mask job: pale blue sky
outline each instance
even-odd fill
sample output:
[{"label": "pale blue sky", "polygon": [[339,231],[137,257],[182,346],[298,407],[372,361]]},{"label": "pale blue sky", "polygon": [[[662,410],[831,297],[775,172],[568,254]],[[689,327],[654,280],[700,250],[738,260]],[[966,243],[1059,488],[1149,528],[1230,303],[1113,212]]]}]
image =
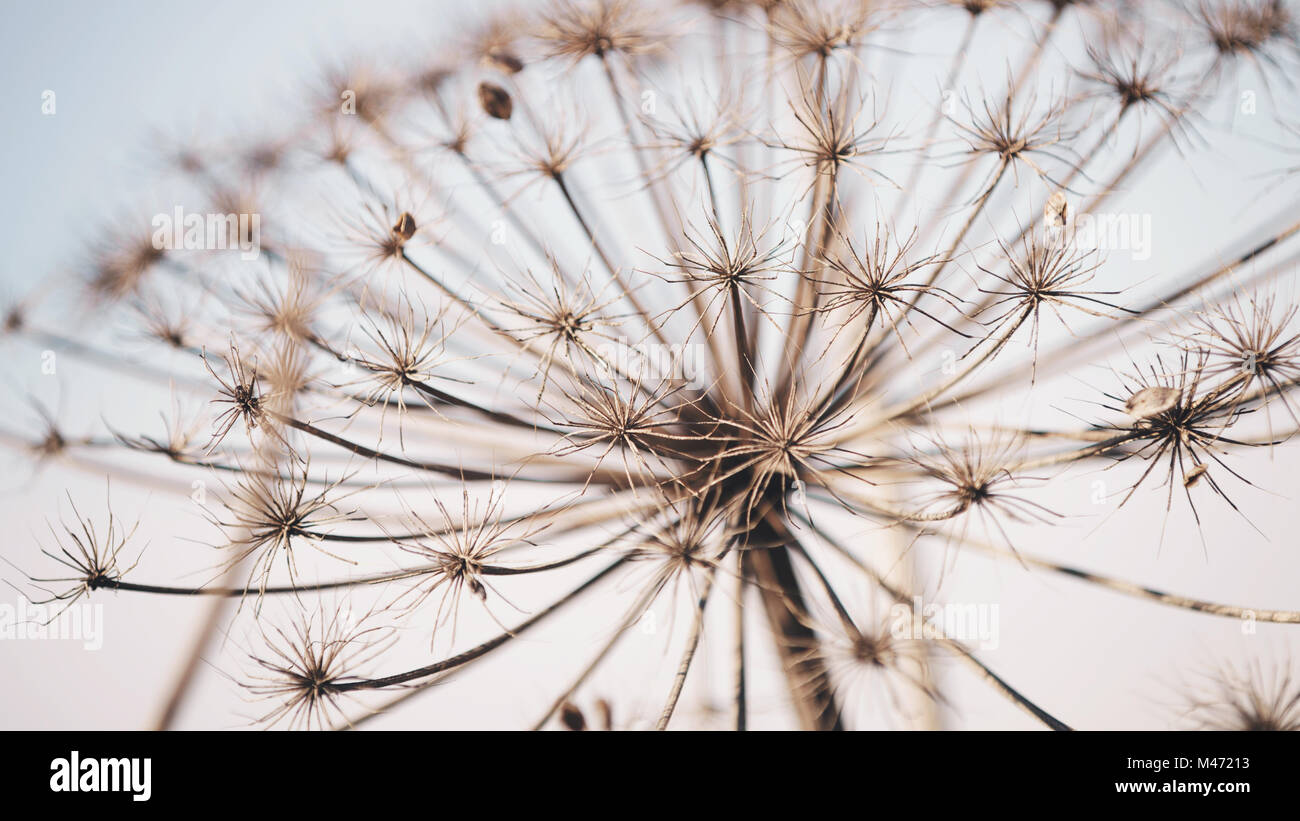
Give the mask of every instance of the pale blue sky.
[{"label": "pale blue sky", "polygon": [[[316,65],[356,52],[393,49],[404,58],[437,33],[436,3],[399,0],[359,2],[343,0],[232,0],[220,3],[170,3],[146,0],[6,2],[0,10],[0,104],[5,128],[0,129],[0,181],[6,194],[0,208],[0,242],[7,251],[0,272],[0,292],[23,293],[43,277],[76,263],[83,244],[113,208],[131,208],[149,191],[148,140],[154,129],[173,136],[203,129],[225,131],[293,101],[294,83]],[[56,114],[41,114],[43,91],[56,93]]]}]

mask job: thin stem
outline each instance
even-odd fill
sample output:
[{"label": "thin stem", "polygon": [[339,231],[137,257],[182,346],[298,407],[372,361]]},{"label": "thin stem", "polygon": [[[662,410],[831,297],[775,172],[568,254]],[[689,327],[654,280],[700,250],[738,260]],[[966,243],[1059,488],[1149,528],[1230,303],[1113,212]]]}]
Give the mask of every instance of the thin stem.
[{"label": "thin stem", "polygon": [[629,610],[620,625],[576,678],[552,703],[546,712],[533,726],[532,730],[541,730],[550,719],[590,677],[631,627],[639,621],[659,593],[660,588],[653,586],[644,592]]},{"label": "thin stem", "polygon": [[705,609],[713,585],[716,568],[711,568],[705,577],[698,601],[691,632],[667,700],[656,726],[656,730],[666,730],[680,696],[697,650],[700,639],[703,632]]},{"label": "thin stem", "polygon": [[864,427],[873,427],[881,423],[909,415],[926,406],[934,399],[944,394],[965,379],[1004,347],[1014,334],[1032,314],[1033,306],[1026,306],[1014,321],[1008,323],[1006,329],[987,346],[982,354],[972,359],[959,371],[942,383],[901,405],[886,409],[879,417],[868,422]]},{"label": "thin stem", "polygon": [[353,680],[334,684],[334,690],[341,692],[380,689],[416,681],[457,668],[487,654],[523,634],[597,584],[630,560],[625,556],[615,561],[551,604],[514,628],[462,653],[420,668],[380,678]]},{"label": "thin stem", "polygon": [[[1068,725],[1048,713],[1009,684],[984,664],[962,643],[945,636],[937,640],[978,672],[982,678],[1001,694],[1051,729],[1060,731],[1072,729]],[[913,597],[885,581],[883,577],[802,515],[795,512],[796,517],[826,544],[842,555],[867,575],[897,602],[908,607],[913,607]]]},{"label": "thin stem", "polygon": [[[1007,558],[1029,567],[1047,570],[1074,578],[1122,594],[1172,607],[1238,620],[1247,618],[1261,622],[1285,624],[1300,624],[1300,611],[1291,611],[1229,605],[1184,596],[1031,556],[1019,551],[1015,553],[964,537],[960,537],[961,546],[992,558]],[[924,528],[904,525],[920,535],[945,535]]]},{"label": "thin stem", "polygon": [[562,173],[557,172],[553,176],[568,207],[586,236],[595,252],[625,297],[657,340],[666,346],[670,345],[661,330],[654,322],[651,315],[641,303],[634,292],[623,279],[622,275],[603,248],[573,197]]},{"label": "thin stem", "polygon": [[737,559],[735,613],[734,687],[733,693],[734,713],[734,725],[737,731],[745,731],[747,727],[746,664],[745,631],[745,613],[744,598],[746,591],[743,554],[737,551]]}]

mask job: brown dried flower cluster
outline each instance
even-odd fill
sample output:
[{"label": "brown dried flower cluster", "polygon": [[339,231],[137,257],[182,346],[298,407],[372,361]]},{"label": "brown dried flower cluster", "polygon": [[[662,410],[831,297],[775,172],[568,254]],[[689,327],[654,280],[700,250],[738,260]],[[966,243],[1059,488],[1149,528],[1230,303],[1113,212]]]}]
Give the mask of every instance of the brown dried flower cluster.
[{"label": "brown dried flower cluster", "polygon": [[[1117,482],[1105,510],[1145,505],[1163,522],[1200,523],[1207,506],[1234,511],[1254,489],[1241,462],[1252,449],[1290,460],[1300,356],[1297,310],[1280,284],[1296,270],[1295,176],[1283,170],[1207,198],[1257,191],[1261,209],[1290,189],[1290,202],[1236,223],[1179,226],[1179,236],[1214,237],[1203,266],[1138,230],[1161,202],[1142,187],[1154,167],[1196,163],[1198,147],[1220,139],[1215,117],[1247,86],[1294,112],[1298,30],[1285,0],[1200,0],[1171,16],[1168,3],[808,0],[692,3],[558,0],[489,21],[436,57],[341,66],[316,82],[300,119],[254,138],[167,152],[191,200],[149,207],[243,216],[178,247],[142,241],[145,225],[109,225],[79,299],[133,331],[129,339],[70,328],[56,299],[23,302],[6,316],[6,335],[86,361],[132,388],[136,408],[174,405],[160,433],[127,412],[111,417],[111,435],[74,437],[47,417],[38,430],[5,437],[36,460],[108,470],[118,497],[134,482],[202,505],[204,534],[149,549],[183,552],[199,537],[218,550],[191,556],[203,578],[173,585],[153,577],[114,518],[104,533],[85,520],[46,546],[63,573],[32,573],[64,604],[102,592],[238,599],[216,631],[248,637],[244,694],[270,701],[256,721],[312,728],[346,727],[402,710],[416,694],[440,716],[459,710],[435,685],[467,681],[535,727],[934,727],[961,721],[946,705],[951,669],[966,669],[1037,723],[1067,729],[1051,693],[1019,689],[974,637],[920,609],[918,597],[944,601],[961,553],[1006,560],[1007,573],[1056,575],[1188,615],[1300,624],[1300,612],[1201,601],[1056,561],[1045,548],[1072,537],[1063,523],[1098,510],[1078,483]],[[1296,728],[1295,693],[1227,675],[1195,712],[1205,725]],[[1131,217],[1130,247],[1100,245],[1095,224],[1105,216]],[[645,675],[605,676],[635,663]],[[1132,25],[1113,30],[1117,5]]]}]

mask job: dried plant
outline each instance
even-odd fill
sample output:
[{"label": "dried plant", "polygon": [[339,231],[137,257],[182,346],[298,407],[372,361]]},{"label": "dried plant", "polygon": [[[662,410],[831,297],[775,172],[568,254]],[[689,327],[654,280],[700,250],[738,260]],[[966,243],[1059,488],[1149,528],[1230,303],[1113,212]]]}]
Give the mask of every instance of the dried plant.
[{"label": "dried plant", "polygon": [[[1236,509],[1255,487],[1242,464],[1251,449],[1290,459],[1300,366],[1296,310],[1280,283],[1296,272],[1295,168],[1205,197],[1290,189],[1285,208],[1179,228],[1212,240],[1205,265],[1188,264],[1169,240],[1146,256],[1096,244],[1090,219],[1161,207],[1143,186],[1155,166],[1196,162],[1196,141],[1218,145],[1218,107],[1251,82],[1293,105],[1300,54],[1291,6],[1283,0],[1197,0],[1171,14],[1166,3],[807,0],[691,3],[559,0],[492,19],[432,57],[340,66],[309,82],[306,110],[263,134],[165,152],[180,198],[149,207],[231,218],[189,230],[109,221],[76,292],[23,300],[6,312],[5,333],[113,377],[78,379],[79,402],[130,392],[134,409],[173,406],[160,433],[126,409],[105,414],[111,436],[63,434],[53,416],[3,437],[34,461],[92,470],[153,491],[158,525],[182,530],[135,561],[133,534],[84,516],[46,549],[63,571],[28,577],[64,606],[104,592],[238,600],[204,623],[210,634],[251,636],[251,669],[230,674],[267,706],[257,725],[352,727],[422,699],[437,710],[443,683],[472,679],[498,702],[533,709],[535,727],[937,726],[961,718],[946,709],[950,667],[963,667],[1045,727],[1069,728],[1051,693],[1020,689],[977,641],[922,611],[921,598],[943,600],[965,553],[1007,562],[1007,572],[1053,574],[1192,615],[1300,625],[1300,612],[1203,601],[1057,562],[1046,549],[1071,537],[1078,477],[1120,477],[1106,510],[1145,505],[1164,521],[1201,521],[1207,506]],[[1256,676],[1195,705],[1204,726],[1297,727],[1290,679],[1271,689]],[[159,550],[206,578],[187,582],[147,577]],[[202,505],[201,532],[163,509],[169,491]],[[539,700],[524,684],[532,664],[560,673]],[[193,669],[180,678],[162,726],[174,721]],[[1085,398],[1062,398],[1062,385],[1096,382]],[[91,306],[93,324],[72,324],[73,305]],[[1134,22],[1126,35],[1107,22],[1119,9]],[[368,603],[357,621],[335,595]],[[646,671],[601,679],[612,665]]]},{"label": "dried plant", "polygon": [[1238,731],[1300,731],[1300,693],[1288,668],[1282,665],[1267,669],[1256,662],[1242,669],[1225,664],[1204,675],[1189,697],[1183,709],[1184,719],[1198,729]]}]

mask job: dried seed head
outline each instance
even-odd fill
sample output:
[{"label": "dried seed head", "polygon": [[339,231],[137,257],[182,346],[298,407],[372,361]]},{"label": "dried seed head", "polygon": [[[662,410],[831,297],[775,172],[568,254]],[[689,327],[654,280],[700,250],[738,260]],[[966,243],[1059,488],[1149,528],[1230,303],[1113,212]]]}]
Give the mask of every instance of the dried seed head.
[{"label": "dried seed head", "polygon": [[1035,351],[1034,372],[1036,376],[1037,352],[1042,312],[1047,308],[1069,329],[1061,310],[1065,308],[1094,317],[1114,317],[1116,312],[1135,313],[1103,298],[1117,295],[1120,291],[1101,291],[1086,288],[1103,262],[1095,251],[1078,248],[1061,233],[1041,237],[1031,231],[1022,241],[1019,253],[1001,243],[1002,262],[1009,269],[1004,275],[990,265],[976,263],[979,270],[998,285],[978,287],[980,291],[991,298],[983,309],[995,313],[990,322],[1005,328],[1011,333],[1027,322],[1031,329],[1029,345]]},{"label": "dried seed head", "polygon": [[377,611],[371,610],[357,619],[350,608],[340,607],[327,613],[323,603],[313,612],[298,613],[290,628],[261,626],[264,651],[248,654],[255,670],[246,675],[245,688],[256,697],[279,702],[274,708],[257,718],[257,723],[270,727],[283,723],[290,729],[324,730],[334,725],[346,726],[350,723],[340,704],[347,691],[341,686],[357,679],[357,672],[391,646],[396,637],[391,627],[373,624]]},{"label": "dried seed head", "polygon": [[405,517],[409,535],[393,537],[399,548],[430,563],[429,571],[416,575],[417,582],[401,598],[409,601],[410,610],[418,608],[433,594],[441,592],[431,626],[430,646],[440,638],[442,626],[451,621],[450,643],[454,645],[457,625],[463,594],[467,591],[482,603],[489,616],[495,619],[489,606],[490,599],[506,600],[490,581],[496,574],[513,572],[511,568],[497,564],[504,552],[537,546],[535,539],[551,525],[550,511],[544,509],[522,519],[505,516],[505,483],[494,482],[486,494],[472,494],[468,486],[460,487],[461,507],[454,515],[435,488],[430,489],[433,513],[426,512],[427,506],[416,507],[408,505]]},{"label": "dried seed head", "polygon": [[539,401],[550,383],[552,367],[558,360],[571,366],[581,363],[605,370],[614,367],[599,348],[604,343],[622,344],[609,331],[619,322],[607,316],[608,309],[621,300],[621,294],[611,292],[613,283],[598,292],[593,289],[589,272],[585,272],[576,284],[569,285],[570,276],[563,271],[557,258],[549,256],[552,278],[545,286],[530,269],[524,271],[525,282],[510,285],[518,299],[500,301],[502,308],[521,321],[507,329],[511,336],[535,350],[534,345],[542,348],[535,373],[541,377],[537,397]]},{"label": "dried seed head", "polygon": [[962,336],[967,336],[940,319],[926,307],[920,307],[919,298],[924,295],[936,298],[955,310],[959,309],[960,300],[950,292],[937,286],[908,280],[912,275],[941,263],[942,255],[917,256],[912,253],[918,235],[915,231],[899,243],[882,224],[876,223],[874,238],[866,236],[860,245],[836,229],[837,243],[819,254],[820,260],[827,266],[828,274],[825,278],[814,278],[827,302],[817,312],[829,319],[837,312],[842,312],[842,327],[866,314],[866,326],[863,332],[870,332],[876,325],[888,323],[903,349],[907,348],[898,320],[903,318],[905,311],[911,310]]},{"label": "dried seed head", "polygon": [[724,511],[711,498],[695,497],[672,499],[665,496],[660,510],[646,521],[638,523],[635,546],[629,551],[629,559],[656,564],[653,588],[660,589],[669,584],[681,581],[693,584],[697,572],[707,572],[717,567],[716,558],[730,535]]},{"label": "dried seed head", "polygon": [[668,282],[686,282],[699,286],[697,293],[711,292],[715,295],[724,295],[732,289],[739,289],[749,300],[753,299],[745,289],[751,287],[763,288],[762,283],[775,280],[780,272],[789,271],[793,254],[790,241],[779,233],[775,224],[756,229],[749,214],[744,213],[734,234],[728,235],[714,219],[708,219],[708,233],[692,231],[685,235],[688,247],[678,252],[670,263],[681,275],[660,275]]},{"label": "dried seed head", "polygon": [[[1065,127],[1064,118],[1071,101],[1061,96],[1040,107],[1036,93],[1002,95],[1000,103],[991,97],[985,97],[978,111],[968,98],[961,101],[967,115],[964,121],[948,117],[969,147],[968,154],[997,156],[1000,170],[1013,169],[1021,165],[1027,166],[1040,178],[1051,180],[1049,172],[1041,166],[1036,158],[1042,157],[1068,164],[1058,153],[1060,147],[1067,146],[1076,134]],[[997,178],[993,176],[982,188],[977,198],[986,196]],[[1008,87],[1015,84],[1008,77]]]},{"label": "dried seed head", "polygon": [[228,515],[225,519],[217,513],[207,514],[211,523],[221,529],[227,540],[224,546],[230,553],[224,564],[227,568],[249,566],[245,590],[257,590],[259,608],[277,562],[282,558],[291,586],[296,586],[299,577],[298,550],[306,546],[325,556],[349,564],[357,564],[324,548],[324,537],[334,525],[347,521],[354,513],[338,508],[339,494],[335,492],[343,480],[337,480],[314,492],[309,492],[308,462],[289,462],[287,476],[276,472],[242,471],[242,479],[227,487],[228,497],[221,502]]},{"label": "dried seed head", "polygon": [[241,299],[254,314],[260,330],[293,341],[306,341],[316,338],[312,327],[328,295],[316,282],[312,272],[300,261],[291,262],[283,287],[271,278],[258,279],[255,290],[249,293],[239,292]]},{"label": "dried seed head", "polygon": [[1253,385],[1257,380],[1275,388],[1300,376],[1300,331],[1296,327],[1296,319],[1300,312],[1300,306],[1278,302],[1277,293],[1239,295],[1210,310],[1199,313],[1195,320],[1196,333],[1183,338],[1191,348],[1206,352],[1207,373],[1238,377],[1245,387]]},{"label": "dried seed head", "polygon": [[1202,483],[1235,508],[1216,476],[1198,467],[1212,461],[1222,466],[1233,476],[1244,481],[1242,477],[1226,465],[1222,457],[1228,445],[1244,446],[1249,443],[1225,437],[1224,430],[1247,411],[1234,396],[1234,389],[1205,384],[1205,354],[1183,351],[1178,369],[1168,369],[1160,355],[1145,369],[1125,378],[1128,385],[1127,395],[1121,400],[1117,394],[1105,394],[1115,405],[1105,405],[1109,410],[1128,414],[1133,421],[1108,426],[1119,432],[1134,444],[1117,452],[1113,458],[1121,462],[1136,456],[1149,464],[1120,503],[1125,504],[1159,465],[1166,468],[1163,484],[1168,488],[1166,511],[1170,509],[1176,479],[1181,481],[1187,501],[1194,515],[1199,519],[1190,489]]},{"label": "dried seed head", "polygon": [[665,38],[652,30],[652,11],[631,0],[555,0],[542,16],[541,26],[537,36],[549,56],[569,58],[575,63],[588,56],[603,58],[614,53],[635,56],[657,50],[665,44]]},{"label": "dried seed head", "polygon": [[840,0],[836,2],[823,2],[819,0],[790,0],[776,7],[770,18],[770,27],[772,39],[795,59],[814,56],[825,61],[838,51],[849,53],[862,44],[864,37],[877,28],[874,4],[865,0]]},{"label": "dried seed head", "polygon": [[719,476],[718,484],[727,492],[735,513],[750,522],[766,513],[763,506],[774,504],[783,510],[788,495],[798,487],[812,486],[829,489],[840,461],[851,457],[861,467],[871,461],[866,455],[846,452],[836,446],[835,436],[848,420],[842,415],[825,415],[809,391],[796,385],[783,400],[771,397],[752,412],[740,407],[732,410],[734,418],[721,418],[722,431],[717,435],[724,444],[714,458],[715,466],[710,472]]},{"label": "dried seed head", "polygon": [[1300,731],[1300,690],[1286,660],[1267,667],[1259,662],[1251,662],[1243,668],[1225,664],[1204,675],[1203,680],[1187,698],[1184,716],[1196,729],[1218,731]]},{"label": "dried seed head", "polygon": [[947,0],[953,5],[962,8],[973,17],[977,17],[985,12],[996,8],[1001,5],[1005,4],[1008,0]]},{"label": "dried seed head", "polygon": [[144,295],[133,305],[142,322],[145,335],[175,349],[185,349],[189,347],[193,332],[194,320],[199,314],[197,306],[176,304],[155,296],[152,292]]},{"label": "dried seed head", "polygon": [[361,274],[372,276],[379,274],[387,275],[403,269],[408,264],[404,258],[410,245],[428,234],[435,221],[425,212],[423,196],[418,193],[403,191],[391,197],[365,199],[359,208],[349,206],[340,218],[344,253],[355,260]]},{"label": "dried seed head", "polygon": [[[68,498],[76,524],[61,523],[62,535],[49,525],[58,553],[43,547],[40,551],[73,575],[58,577],[28,577],[30,581],[40,590],[47,594],[46,599],[34,601],[35,604],[63,603],[65,609],[96,589],[111,588],[135,567],[135,563],[124,568],[119,565],[119,557],[134,535],[137,525],[125,530],[112,512],[111,499],[108,500],[107,525],[101,532],[88,517],[82,516],[69,492]],[[58,591],[47,590],[43,584],[72,583],[73,587]]]},{"label": "dried seed head", "polygon": [[1213,3],[1202,0],[1198,7],[1199,21],[1210,43],[1222,58],[1263,54],[1266,48],[1279,40],[1294,44],[1296,37],[1294,18],[1291,11],[1283,0],[1229,0]]},{"label": "dried seed head", "polygon": [[1002,521],[1048,524],[1063,518],[1061,514],[1014,492],[1036,480],[1017,469],[1025,445],[1024,440],[1015,434],[996,432],[990,435],[970,429],[962,443],[951,445],[937,437],[928,450],[915,453],[909,461],[918,468],[924,479],[938,482],[938,489],[916,496],[919,512],[899,517],[919,522],[939,522],[962,517],[961,534],[955,540],[960,543],[972,515],[1014,552],[1014,547]]},{"label": "dried seed head", "polygon": [[268,389],[265,399],[270,410],[283,416],[297,417],[302,404],[303,394],[317,378],[312,358],[306,347],[297,340],[285,338],[277,343],[266,360],[263,373]]},{"label": "dried seed head", "polygon": [[125,446],[131,449],[163,454],[176,461],[182,463],[201,459],[204,449],[197,439],[205,419],[196,414],[189,422],[185,421],[179,401],[174,400],[171,414],[160,414],[165,427],[164,435],[156,438],[148,435],[128,436],[115,432],[115,437]]},{"label": "dried seed head", "polygon": [[[1300,386],[1300,334],[1261,306],[1209,309],[1186,341],[1183,363],[1120,382],[1107,404],[1113,422],[1082,427],[1044,412],[1055,385],[1087,371],[1069,366],[1165,321],[1197,294],[1216,301],[1229,277],[1274,276],[1300,232],[1280,233],[1194,286],[1153,262],[1160,289],[1133,323],[1089,283],[1103,261],[1083,250],[1081,209],[1132,190],[1158,149],[1218,93],[1181,94],[1179,71],[1276,69],[1290,35],[1289,8],[1273,0],[1227,0],[1215,46],[1185,60],[1170,36],[1108,37],[1070,0],[1040,2],[1011,49],[981,20],[997,0],[696,0],[694,8],[629,0],[558,0],[538,19],[511,12],[469,29],[462,47],[398,73],[334,72],[305,121],[186,160],[183,183],[235,215],[275,207],[278,237],[312,248],[323,212],[343,214],[349,233],[300,270],[287,244],[250,261],[223,254],[158,254],[119,230],[101,258],[98,296],[150,314],[130,319],[173,350],[112,363],[107,321],[47,333],[73,355],[157,374],[232,328],[229,355],[203,357],[218,386],[198,428],[170,422],[165,433],[108,440],[70,436],[51,422],[5,437],[59,462],[105,457],[236,476],[217,524],[245,587],[292,602],[350,585],[403,604],[400,624],[448,647],[413,668],[394,657],[380,679],[350,679],[344,657],[368,642],[331,623],[333,608],[277,634],[259,611],[272,650],[259,652],[257,692],[279,700],[265,719],[319,727],[343,716],[335,702],[350,691],[436,684],[446,672],[529,643],[553,612],[617,621],[611,641],[643,615],[695,611],[658,644],[687,649],[674,685],[720,648],[716,625],[729,620],[745,641],[770,630],[776,674],[789,676],[792,708],[808,726],[830,726],[858,707],[843,682],[870,675],[933,695],[919,646],[882,628],[881,608],[853,609],[843,597],[855,579],[902,605],[944,568],[925,559],[894,574],[894,535],[961,544],[981,524],[1009,542],[1007,519],[1051,537],[1058,515],[1030,500],[1026,470],[1109,466],[1199,496],[1234,474],[1225,457],[1255,443],[1228,428]],[[1055,383],[1020,398],[1016,368],[997,353],[1030,324],[1036,368],[1039,314],[1089,314],[1098,328],[1047,351]],[[609,704],[580,700],[598,665],[631,661],[628,643],[601,656],[555,704],[554,726],[611,727]],[[945,56],[921,47],[905,64],[873,57],[884,14],[916,12],[921,39],[964,44]],[[68,546],[65,600],[96,587],[164,589],[125,583],[108,550]],[[890,91],[944,77],[944,102],[916,95],[908,113],[883,110]],[[959,168],[931,152],[963,98]],[[1033,92],[1084,77],[1088,93],[1038,104]],[[976,72],[1007,62],[1008,80],[990,95],[974,89]],[[650,24],[682,15],[700,26],[690,37],[661,36]],[[984,668],[977,677],[1051,724],[1055,721]],[[959,444],[943,441],[967,407],[982,419]],[[5,324],[39,343],[47,313]],[[1116,579],[1111,588],[1171,607],[1180,602]],[[914,180],[896,197],[879,183],[911,167]],[[445,221],[403,193],[415,190],[446,205]],[[1149,109],[1169,128],[1144,139],[1139,121]],[[331,543],[371,566],[341,572]],[[1092,147],[1081,161],[1067,148],[1077,126]],[[946,29],[930,31],[924,9],[938,6]],[[426,474],[432,497],[402,498]],[[894,137],[916,125],[929,129],[915,145]],[[1066,196],[1075,180],[1088,180],[1089,201]],[[455,635],[458,615],[474,619],[464,644]],[[366,478],[337,477],[338,465],[356,465]],[[1215,256],[1232,238],[1206,232]],[[350,374],[317,379],[317,364]],[[343,481],[360,499],[344,511]],[[691,601],[661,605],[684,588]],[[718,596],[739,607],[719,616]]]},{"label": "dried seed head", "polygon": [[155,235],[141,235],[130,239],[113,239],[99,255],[87,284],[90,297],[97,302],[115,302],[137,293],[148,275],[167,255],[166,245]]},{"label": "dried seed head", "polygon": [[429,382],[435,378],[435,367],[444,359],[446,336],[442,313],[431,313],[404,296],[397,305],[388,310],[367,312],[363,317],[365,334],[374,345],[375,354],[360,353],[352,357],[352,361],[372,374],[385,394],[396,394],[410,387]]},{"label": "dried seed head", "polygon": [[701,162],[722,157],[721,162],[731,166],[730,160],[720,153],[723,149],[741,143],[748,136],[746,124],[752,116],[742,106],[740,96],[729,83],[716,93],[700,92],[688,96],[683,104],[670,99],[668,113],[658,112],[653,115],[641,111],[641,120],[656,138],[652,146],[667,153],[654,177],[664,177],[691,161]]},{"label": "dried seed head", "polygon": [[1178,63],[1179,54],[1175,53],[1156,56],[1144,48],[1145,38],[1138,38],[1134,46],[1112,45],[1101,47],[1091,44],[1087,50],[1092,69],[1078,72],[1080,77],[1099,86],[1102,93],[1106,93],[1119,101],[1121,113],[1132,107],[1156,108],[1167,118],[1176,119],[1181,113],[1174,105],[1166,88],[1172,71]]},{"label": "dried seed head", "polygon": [[317,98],[317,109],[324,120],[337,120],[355,117],[364,123],[372,124],[377,123],[397,104],[404,89],[390,79],[382,77],[373,67],[364,65],[339,65],[327,70],[318,85]]},{"label": "dried seed head", "polygon": [[214,419],[214,429],[208,447],[209,453],[225,439],[235,425],[242,420],[245,424],[246,433],[251,436],[254,429],[265,421],[265,408],[263,402],[263,394],[255,361],[245,361],[232,339],[228,355],[223,359],[229,376],[223,377],[216,372],[205,351],[203,358],[204,366],[219,385],[218,397],[212,400],[213,405],[226,406]]},{"label": "dried seed head", "polygon": [[626,386],[582,382],[568,400],[571,410],[553,424],[558,427],[571,429],[555,453],[562,456],[590,450],[596,452],[596,463],[591,472],[592,478],[612,453],[623,461],[623,473],[628,488],[635,489],[647,483],[654,485],[666,480],[658,478],[655,464],[662,464],[666,454],[673,455],[675,434],[671,431],[676,415],[675,400],[683,388],[666,380],[656,388],[642,388],[639,382]]},{"label": "dried seed head", "polygon": [[67,438],[58,424],[54,414],[47,408],[34,400],[31,403],[40,421],[44,431],[38,436],[33,438],[28,446],[30,453],[39,461],[46,461],[57,457],[64,453],[69,446],[77,443]]},{"label": "dried seed head", "polygon": [[[939,699],[939,693],[933,685],[927,668],[924,635],[910,636],[899,634],[895,615],[878,615],[879,609],[868,594],[864,601],[849,601],[815,608],[830,611],[821,615],[799,614],[799,620],[813,631],[813,636],[792,642],[799,663],[825,665],[838,703],[855,710],[864,708],[871,700],[879,700],[892,718],[909,713],[901,691],[928,699]],[[815,678],[805,674],[799,689],[809,692],[818,685]]]},{"label": "dried seed head", "polygon": [[884,132],[885,114],[877,109],[874,101],[870,115],[866,116],[865,100],[850,96],[846,88],[836,97],[819,103],[814,92],[804,88],[802,100],[790,102],[799,130],[796,139],[780,134],[768,141],[768,145],[793,152],[804,166],[814,169],[819,176],[834,176],[846,167],[854,168],[864,175],[874,173],[873,158],[890,153],[890,146],[896,136],[896,131]]}]

